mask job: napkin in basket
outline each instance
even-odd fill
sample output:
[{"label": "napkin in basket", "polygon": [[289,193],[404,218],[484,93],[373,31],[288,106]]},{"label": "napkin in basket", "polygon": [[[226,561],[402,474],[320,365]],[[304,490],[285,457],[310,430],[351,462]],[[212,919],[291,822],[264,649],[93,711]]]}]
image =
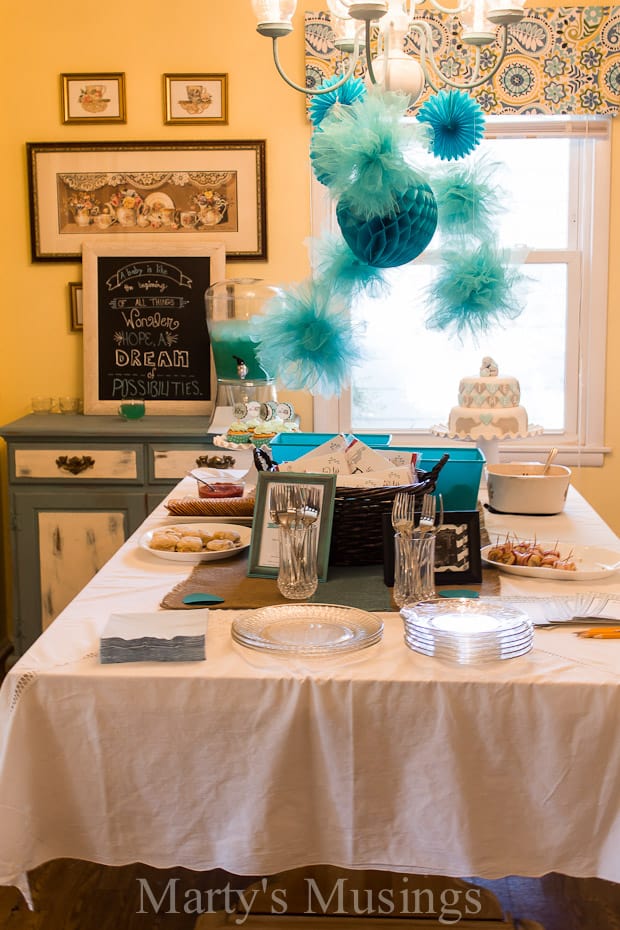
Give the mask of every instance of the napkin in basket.
[{"label": "napkin in basket", "polygon": [[111,614],[100,638],[100,660],[101,664],[146,661],[201,661],[205,659],[205,642],[208,608],[189,612],[184,610]]}]

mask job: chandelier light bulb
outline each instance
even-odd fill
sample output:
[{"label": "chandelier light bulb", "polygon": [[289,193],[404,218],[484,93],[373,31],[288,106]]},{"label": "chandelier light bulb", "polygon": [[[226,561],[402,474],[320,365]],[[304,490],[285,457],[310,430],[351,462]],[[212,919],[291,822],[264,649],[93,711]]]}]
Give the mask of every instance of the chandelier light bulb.
[{"label": "chandelier light bulb", "polygon": [[388,8],[388,4],[387,0],[327,0],[329,10],[332,14],[341,18],[350,17],[357,20],[369,21],[380,19],[386,12]]},{"label": "chandelier light bulb", "polygon": [[350,54],[354,50],[356,43],[356,31],[358,26],[357,22],[349,17],[341,18],[334,16],[331,24],[334,37],[334,47],[342,52]]},{"label": "chandelier light bulb", "polygon": [[252,0],[252,7],[257,19],[257,31],[261,34],[275,38],[289,34],[293,30],[292,20],[297,4],[297,0]]},{"label": "chandelier light bulb", "polygon": [[524,4],[521,0],[489,0],[487,12],[487,17],[494,25],[508,25],[520,22],[525,15]]},{"label": "chandelier light bulb", "polygon": [[494,43],[496,35],[496,29],[487,17],[487,0],[473,0],[472,4],[460,14],[460,18],[462,26],[462,39],[465,44],[480,47]]}]

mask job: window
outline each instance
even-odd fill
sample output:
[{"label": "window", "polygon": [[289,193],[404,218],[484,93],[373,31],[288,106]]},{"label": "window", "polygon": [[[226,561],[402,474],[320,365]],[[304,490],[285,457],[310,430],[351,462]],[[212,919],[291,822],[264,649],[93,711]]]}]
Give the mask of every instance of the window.
[{"label": "window", "polygon": [[[552,444],[578,455],[573,461],[589,465],[602,464],[609,210],[609,120],[555,117],[488,118],[485,138],[476,153],[499,165],[496,177],[506,195],[505,211],[498,219],[498,239],[504,247],[526,246],[524,309],[516,320],[498,324],[476,342],[425,328],[426,311],[421,296],[434,271],[439,249],[438,236],[416,261],[389,271],[390,293],[380,298],[361,297],[352,309],[355,318],[365,322],[365,362],[353,369],[352,384],[338,399],[315,398],[315,431],[392,432],[401,443],[445,444],[430,432],[432,425],[446,423],[450,408],[455,405],[460,377],[477,373],[483,355],[495,358],[502,373],[517,376],[530,422],[545,427],[542,436],[511,441],[511,457],[525,457]],[[324,188],[313,180],[313,234],[336,227],[333,206]]]}]

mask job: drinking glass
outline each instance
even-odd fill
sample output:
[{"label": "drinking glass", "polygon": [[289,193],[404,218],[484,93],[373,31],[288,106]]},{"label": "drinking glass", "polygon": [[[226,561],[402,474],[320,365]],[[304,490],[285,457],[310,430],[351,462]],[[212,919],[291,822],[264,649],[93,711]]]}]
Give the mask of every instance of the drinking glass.
[{"label": "drinking glass", "polygon": [[36,414],[48,414],[52,412],[53,404],[54,402],[52,397],[38,395],[34,395],[31,400],[32,411]]},{"label": "drinking glass", "polygon": [[78,414],[80,407],[80,400],[78,397],[66,396],[60,396],[58,400],[59,408],[61,414]]},{"label": "drinking glass", "polygon": [[430,532],[411,537],[396,532],[394,539],[395,551],[395,569],[393,595],[395,603],[400,607],[406,606],[435,597],[436,593],[434,582],[435,550],[435,534]]},{"label": "drinking glass", "polygon": [[119,404],[118,412],[120,416],[127,420],[133,420],[141,418],[145,415],[145,404],[144,400],[124,400]]},{"label": "drinking glass", "polygon": [[277,586],[283,596],[289,599],[305,599],[313,594],[318,584],[317,555],[317,537],[315,524],[305,525],[296,521],[292,523],[281,523],[279,527],[279,571],[277,579]]}]

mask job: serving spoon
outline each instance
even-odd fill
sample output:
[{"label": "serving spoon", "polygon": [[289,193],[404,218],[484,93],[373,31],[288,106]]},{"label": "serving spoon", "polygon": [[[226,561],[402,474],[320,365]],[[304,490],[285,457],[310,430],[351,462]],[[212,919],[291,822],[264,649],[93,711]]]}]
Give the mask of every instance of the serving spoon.
[{"label": "serving spoon", "polygon": [[542,472],[542,476],[546,476],[552,463],[558,453],[558,449],[554,446],[550,451],[544,464]]}]

